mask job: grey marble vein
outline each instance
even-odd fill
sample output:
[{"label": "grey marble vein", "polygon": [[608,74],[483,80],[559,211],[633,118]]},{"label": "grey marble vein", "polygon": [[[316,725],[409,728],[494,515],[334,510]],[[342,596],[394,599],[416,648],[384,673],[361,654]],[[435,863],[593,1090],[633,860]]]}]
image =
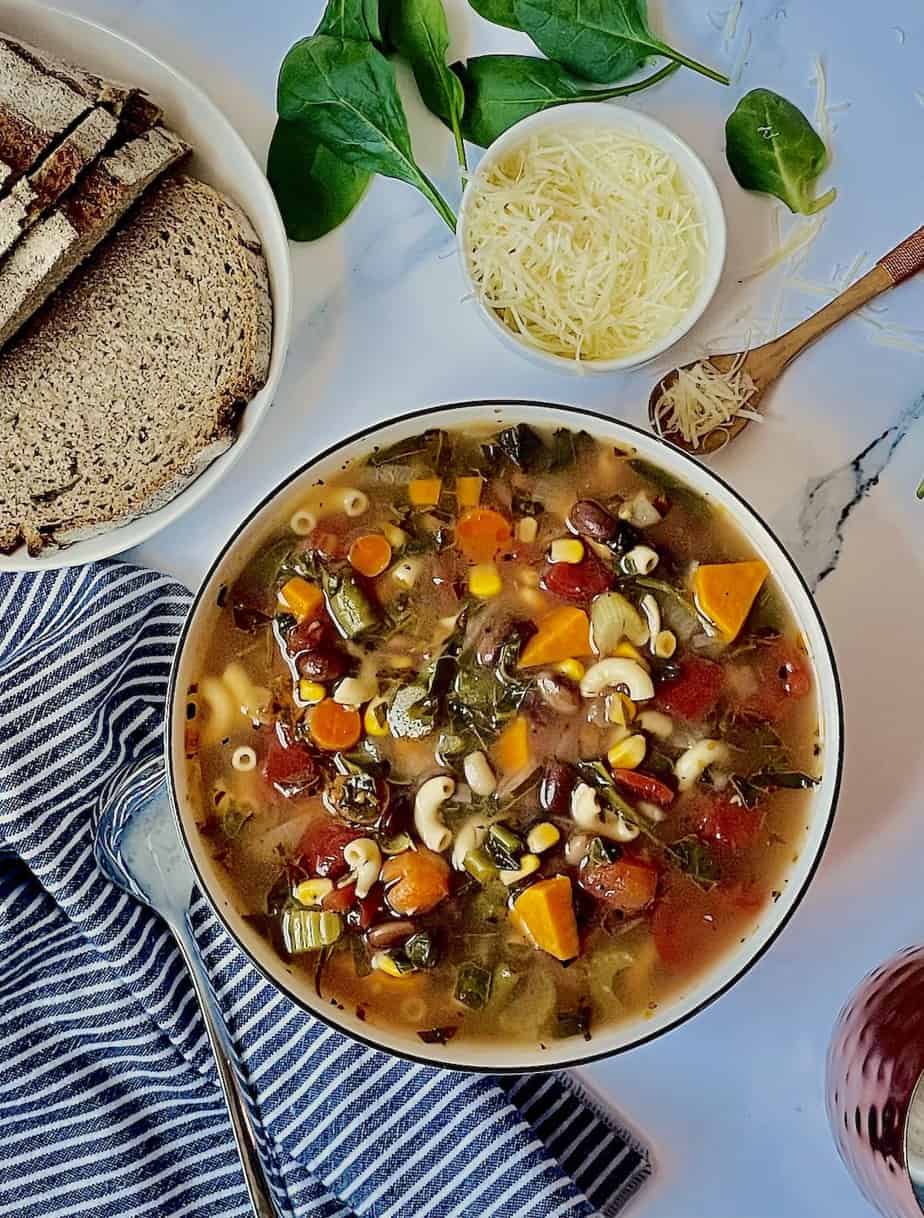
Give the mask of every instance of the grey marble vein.
[{"label": "grey marble vein", "polygon": [[777,522],[777,528],[788,545],[791,553],[813,591],[836,569],[843,549],[847,523],[853,512],[876,486],[897,448],[924,414],[924,392],[902,411],[893,423],[876,437],[851,460],[808,482],[797,505],[795,522]]}]

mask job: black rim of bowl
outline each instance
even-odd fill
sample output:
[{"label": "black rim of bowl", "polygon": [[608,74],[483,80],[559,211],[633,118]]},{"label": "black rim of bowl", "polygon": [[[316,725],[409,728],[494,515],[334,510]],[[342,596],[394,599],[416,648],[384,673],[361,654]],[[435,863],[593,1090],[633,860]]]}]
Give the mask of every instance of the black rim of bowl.
[{"label": "black rim of bowl", "polygon": [[[756,952],[747,958],[738,971],[689,1010],[654,1031],[638,1035],[622,1045],[558,1061],[549,1061],[509,1066],[472,1064],[388,1046],[345,1026],[302,999],[294,989],[271,974],[250,952],[214,900],[196,862],[176,796],[176,776],[171,739],[175,711],[178,672],[190,630],[215,572],[242,532],[289,486],[322,461],[390,426],[440,413],[467,409],[504,410],[513,407],[559,411],[622,428],[651,442],[652,435],[637,426],[590,409],[532,399],[509,399],[491,398],[436,404],[372,423],[339,440],[311,458],[274,487],[236,527],[222,547],[203,578],[185,618],[171,667],[164,727],[164,748],[169,798],[185,848],[203,896],[231,939],[255,968],[273,986],[311,1016],[366,1047],[420,1064],[470,1073],[505,1075],[541,1072],[583,1066],[628,1052],[659,1038],[697,1016],[726,993],[746,975],[776,941],[800,905],[818,869],[830,837],[841,788],[844,754],[844,715],[841,685],[829,635],[812,593],[785,546],[761,516],[729,483],[709,469],[704,472],[727,491],[762,527],[778,546],[791,572],[806,595],[825,647],[833,679],[837,711],[838,741],[835,779],[826,824],[808,871],[788,910]],[[696,465],[694,458],[669,442],[653,437],[660,444]]]}]

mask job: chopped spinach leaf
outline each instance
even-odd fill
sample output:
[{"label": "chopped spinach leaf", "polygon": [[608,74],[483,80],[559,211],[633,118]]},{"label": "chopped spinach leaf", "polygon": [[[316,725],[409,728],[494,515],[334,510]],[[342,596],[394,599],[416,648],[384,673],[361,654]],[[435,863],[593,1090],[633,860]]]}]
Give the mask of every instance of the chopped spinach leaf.
[{"label": "chopped spinach leaf", "polygon": [[429,429],[422,434],[410,437],[378,450],[367,459],[367,464],[374,468],[379,468],[386,465],[416,463],[425,465],[435,473],[442,474],[452,460],[452,445],[448,433],[440,429]]},{"label": "chopped spinach leaf", "polygon": [[674,842],[668,849],[671,857],[676,866],[701,887],[707,889],[713,886],[718,880],[720,875],[718,865],[704,842],[698,837],[691,835]]}]

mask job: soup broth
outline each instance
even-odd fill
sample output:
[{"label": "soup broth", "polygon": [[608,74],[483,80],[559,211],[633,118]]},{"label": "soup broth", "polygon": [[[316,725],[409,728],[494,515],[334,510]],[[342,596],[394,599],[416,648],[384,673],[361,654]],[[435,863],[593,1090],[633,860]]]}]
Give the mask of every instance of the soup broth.
[{"label": "soup broth", "polygon": [[728,515],[662,471],[582,432],[543,433],[521,424],[496,433],[432,431],[379,451],[312,488],[300,510],[277,526],[222,598],[220,620],[189,698],[187,752],[199,823],[231,900],[317,992],[374,1024],[412,1028],[427,1042],[482,1036],[545,1044],[557,1037],[591,1037],[603,1025],[651,1011],[698,980],[722,953],[752,930],[799,851],[818,774],[818,713],[809,658],[773,577]]}]

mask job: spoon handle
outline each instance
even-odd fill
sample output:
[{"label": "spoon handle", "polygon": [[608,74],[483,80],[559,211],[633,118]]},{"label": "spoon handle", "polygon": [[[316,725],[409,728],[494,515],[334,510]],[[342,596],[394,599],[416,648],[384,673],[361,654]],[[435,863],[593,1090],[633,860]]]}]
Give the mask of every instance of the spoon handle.
[{"label": "spoon handle", "polygon": [[922,227],[881,258],[873,268],[814,314],[785,333],[755,351],[753,355],[759,355],[759,366],[756,370],[760,379],[768,383],[773,379],[805,348],[843,319],[873,299],[924,268],[924,227]]},{"label": "spoon handle", "polygon": [[236,1055],[223,1020],[215,1009],[208,981],[198,955],[188,938],[188,932],[184,926],[171,925],[171,929],[190,974],[200,1006],[209,1041],[215,1059],[220,1083],[238,1150],[247,1189],[255,1218],[279,1218],[279,1213],[273,1203],[257,1149],[255,1136],[234,1064]]}]

